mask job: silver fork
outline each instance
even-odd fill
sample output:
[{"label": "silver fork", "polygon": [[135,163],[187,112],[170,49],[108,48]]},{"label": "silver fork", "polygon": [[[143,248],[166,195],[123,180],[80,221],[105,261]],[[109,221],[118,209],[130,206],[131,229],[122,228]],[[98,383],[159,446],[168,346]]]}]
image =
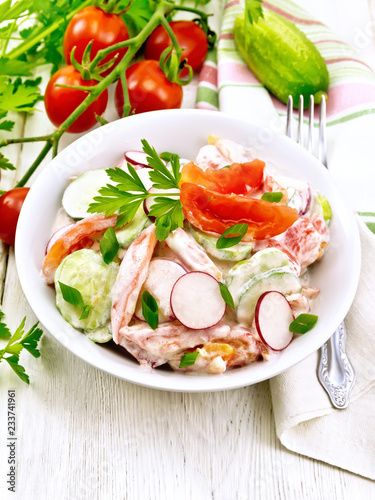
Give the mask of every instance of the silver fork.
[{"label": "silver fork", "polygon": [[[355,373],[353,367],[346,354],[346,331],[345,324],[343,321],[338,327],[330,338],[321,348],[320,359],[318,369],[318,377],[320,382],[329,395],[333,406],[339,409],[343,409],[347,407],[349,403],[349,396],[355,381]],[[326,141],[326,101],[323,95],[320,105],[319,127],[318,158],[326,168],[327,166]],[[314,111],[314,98],[310,95],[309,110],[308,138],[306,147],[308,151],[314,154],[313,147]],[[293,97],[289,96],[287,108],[287,116],[286,135],[293,139]],[[303,116],[304,103],[302,94],[299,101],[298,116],[298,143],[304,145],[303,130]]]}]

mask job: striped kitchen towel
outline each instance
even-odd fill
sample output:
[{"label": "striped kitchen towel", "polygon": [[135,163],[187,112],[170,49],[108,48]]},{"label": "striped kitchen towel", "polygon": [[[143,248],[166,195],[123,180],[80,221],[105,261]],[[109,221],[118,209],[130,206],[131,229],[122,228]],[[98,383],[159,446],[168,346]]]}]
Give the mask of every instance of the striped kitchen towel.
[{"label": "striped kitchen towel", "polygon": [[[362,270],[357,295],[345,320],[348,332],[347,351],[356,371],[357,379],[351,397],[351,403],[346,410],[334,410],[318,381],[316,373],[319,353],[315,353],[302,362],[270,381],[277,434],[283,444],[291,450],[371,478],[375,480],[375,426],[373,418],[375,411],[375,370],[373,360],[375,356],[375,310],[373,306],[375,285],[375,271],[373,267],[373,258],[375,251],[375,239],[367,227],[375,234],[375,169],[372,165],[375,157],[375,74],[353,49],[343,42],[326,26],[290,0],[268,0],[263,2],[263,7],[273,10],[296,24],[314,43],[325,59],[329,72],[330,80],[327,109],[327,145],[329,169],[343,195],[357,212],[362,250]],[[234,19],[244,8],[244,0],[228,0],[224,8],[223,19],[217,50],[217,65],[212,54],[202,72],[197,94],[197,107],[221,111],[283,133],[286,113],[286,106],[269,94],[247,67],[236,48],[233,36]]]},{"label": "striped kitchen towel", "polygon": [[[329,168],[338,186],[354,208],[366,214],[366,222],[375,222],[374,208],[375,204],[375,168],[371,168],[375,154],[375,142],[372,135],[369,131],[374,130],[375,118],[375,72],[363,61],[355,50],[342,41],[326,26],[290,0],[269,0],[263,2],[263,7],[271,9],[292,21],[311,39],[323,56],[327,64],[330,78],[327,108],[327,144],[329,155]],[[203,109],[218,109],[233,116],[246,119],[262,126],[275,128],[276,119],[284,119],[286,114],[286,106],[269,94],[247,67],[236,48],[233,36],[233,27],[235,18],[244,8],[244,0],[230,0],[225,4],[221,31],[218,42],[216,66],[215,55],[211,53],[202,70],[197,95],[197,107]],[[276,124],[277,129],[282,130],[280,126]]]}]

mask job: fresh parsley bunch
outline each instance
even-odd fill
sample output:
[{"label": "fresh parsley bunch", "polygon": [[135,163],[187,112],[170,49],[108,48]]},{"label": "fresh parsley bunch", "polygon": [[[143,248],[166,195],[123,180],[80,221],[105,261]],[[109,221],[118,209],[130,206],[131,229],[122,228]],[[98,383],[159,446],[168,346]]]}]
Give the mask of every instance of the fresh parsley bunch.
[{"label": "fresh parsley bunch", "polygon": [[[0,339],[6,339],[10,338],[4,349],[0,349],[0,362],[5,360],[16,374],[20,377],[20,379],[29,384],[29,377],[26,373],[24,367],[19,362],[20,352],[25,349],[36,358],[40,356],[40,352],[38,349],[38,343],[43,333],[41,329],[37,328],[38,324],[37,322],[29,331],[25,333],[25,325],[26,319],[25,317],[13,335],[12,336],[8,327],[4,322],[0,322]],[[4,318],[4,313],[0,311],[0,320]]]},{"label": "fresh parsley bunch", "polygon": [[156,218],[156,236],[159,241],[165,240],[170,232],[182,226],[184,218],[181,202],[179,198],[179,182],[181,178],[179,156],[174,154],[170,155],[171,171],[167,167],[156,151],[144,138],[142,142],[143,150],[147,155],[147,161],[150,167],[150,178],[153,188],[166,191],[155,194],[148,191],[134,168],[128,163],[128,173],[119,168],[105,170],[115,185],[108,184],[99,190],[100,196],[94,198],[94,202],[89,207],[89,213],[103,213],[107,216],[111,215],[118,211],[119,215],[117,220],[116,227],[121,227],[131,221],[140,206],[147,197],[155,198],[150,210],[149,215]]}]

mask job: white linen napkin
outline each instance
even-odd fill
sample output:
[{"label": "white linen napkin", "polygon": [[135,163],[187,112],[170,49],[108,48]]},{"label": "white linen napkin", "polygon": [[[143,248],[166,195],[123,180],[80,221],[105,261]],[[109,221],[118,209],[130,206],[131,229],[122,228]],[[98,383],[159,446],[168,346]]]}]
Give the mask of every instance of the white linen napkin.
[{"label": "white linen napkin", "polygon": [[[263,7],[271,9],[291,20],[314,42],[326,61],[330,76],[327,110],[327,143],[329,168],[342,194],[357,211],[362,251],[362,270],[357,294],[345,321],[347,329],[347,353],[355,369],[356,379],[347,410],[337,410],[332,407],[329,398],[317,379],[318,352],[270,381],[277,435],[283,444],[292,451],[326,462],[375,480],[375,306],[375,269],[372,264],[375,250],[375,207],[375,169],[371,167],[375,157],[375,142],[373,138],[375,127],[375,75],[354,50],[343,42],[327,27],[289,0],[270,0],[263,2]],[[285,119],[286,107],[269,94],[249,70],[236,49],[233,37],[234,18],[243,10],[243,0],[229,0],[225,6],[217,53],[217,64],[212,57],[203,67],[197,97],[197,108],[216,109],[280,131],[279,121]]]}]

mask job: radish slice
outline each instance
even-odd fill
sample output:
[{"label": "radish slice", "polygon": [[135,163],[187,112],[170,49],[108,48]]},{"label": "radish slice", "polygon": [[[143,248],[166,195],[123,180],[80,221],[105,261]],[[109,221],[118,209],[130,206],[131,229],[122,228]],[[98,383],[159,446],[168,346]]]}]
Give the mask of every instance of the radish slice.
[{"label": "radish slice", "polygon": [[173,288],[171,296],[171,308],[176,318],[186,327],[192,329],[207,329],[217,324],[223,317],[225,313],[226,305],[221,295],[220,291],[219,282],[213,277],[206,273],[197,271],[187,273],[178,279]]},{"label": "radish slice", "polygon": [[[127,161],[134,166],[140,166],[148,168],[151,168],[147,162],[147,154],[141,151],[126,151],[124,154],[126,161]],[[165,165],[167,164],[164,159],[163,161]]]},{"label": "radish slice", "polygon": [[255,315],[255,324],[259,335],[266,345],[275,351],[280,351],[286,348],[291,342],[293,338],[293,333],[289,331],[289,327],[294,318],[291,308],[287,299],[282,293],[275,291],[270,291],[262,294],[259,298],[256,306]]},{"label": "radish slice", "polygon": [[140,292],[139,297],[135,311],[136,318],[145,321],[142,311],[142,293],[146,290],[153,296],[158,304],[159,310],[159,322],[163,322],[175,319],[171,308],[170,301],[171,293],[174,285],[179,278],[186,273],[185,269],[179,264],[170,260],[161,258],[157,258],[150,261],[148,276]]},{"label": "radish slice", "polygon": [[61,237],[67,230],[73,226],[75,225],[73,224],[69,224],[67,225],[62,227],[57,230],[51,237],[48,242],[46,246],[45,254],[46,256],[51,247],[57,239]]}]

